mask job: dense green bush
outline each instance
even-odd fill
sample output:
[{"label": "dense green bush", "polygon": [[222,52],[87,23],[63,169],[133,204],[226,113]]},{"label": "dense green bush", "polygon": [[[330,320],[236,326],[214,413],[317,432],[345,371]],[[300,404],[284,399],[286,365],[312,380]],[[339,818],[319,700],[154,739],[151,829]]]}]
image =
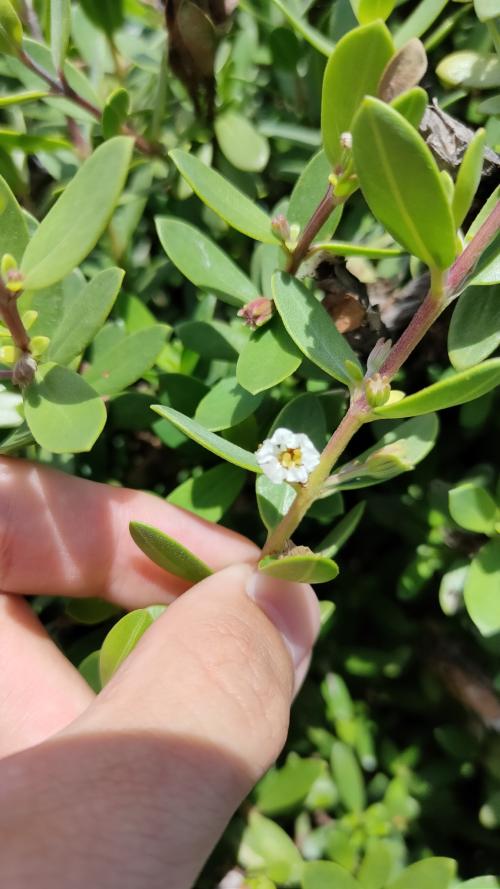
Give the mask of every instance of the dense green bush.
[{"label": "dense green bush", "polygon": [[[228,829],[198,886],[236,888],[437,889],[498,887],[500,808],[500,516],[498,386],[500,379],[500,157],[500,5],[498,1],[290,0],[182,0],[165,4],[154,0],[0,0],[0,262],[0,427],[5,431],[0,453],[26,456],[88,478],[152,491],[170,502],[248,535],[264,547],[259,569],[275,576],[321,583],[323,629],[309,677],[296,703],[287,751]],[[39,596],[33,606],[93,687],[99,689],[162,609],[154,607],[122,616],[95,600],[66,603]],[[208,575],[210,568],[158,530],[132,522],[132,537],[154,562],[191,582]]]}]

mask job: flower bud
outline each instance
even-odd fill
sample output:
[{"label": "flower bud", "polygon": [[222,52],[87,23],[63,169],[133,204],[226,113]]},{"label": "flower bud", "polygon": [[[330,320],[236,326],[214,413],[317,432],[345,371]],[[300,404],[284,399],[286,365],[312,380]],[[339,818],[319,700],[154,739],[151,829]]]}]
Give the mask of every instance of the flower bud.
[{"label": "flower bud", "polygon": [[30,384],[34,379],[37,368],[37,363],[30,353],[23,353],[17,362],[14,367],[12,378],[13,383],[21,387],[24,387]]},{"label": "flower bud", "polygon": [[390,397],[391,389],[389,381],[379,373],[376,373],[365,382],[365,393],[367,402],[372,408],[379,407],[386,403]]},{"label": "flower bud", "polygon": [[47,349],[50,343],[50,339],[45,336],[38,335],[31,339],[30,346],[31,352],[34,358],[39,358]]},{"label": "flower bud", "polygon": [[364,474],[369,475],[378,479],[389,479],[403,472],[408,471],[414,468],[414,464],[404,457],[404,450],[400,442],[395,442],[394,444],[388,445],[374,452],[365,459],[364,466]]},{"label": "flower bud", "polygon": [[273,218],[271,222],[271,228],[276,237],[283,242],[286,242],[290,237],[290,226],[284,214],[280,213]]},{"label": "flower bud", "polygon": [[258,297],[245,305],[237,314],[239,317],[243,318],[246,325],[253,329],[260,327],[272,318],[273,310],[273,301],[265,297]]},{"label": "flower bud", "polygon": [[18,267],[15,258],[10,254],[4,254],[1,261],[0,269],[1,276],[5,284],[7,282],[9,274],[14,271],[17,271]]}]

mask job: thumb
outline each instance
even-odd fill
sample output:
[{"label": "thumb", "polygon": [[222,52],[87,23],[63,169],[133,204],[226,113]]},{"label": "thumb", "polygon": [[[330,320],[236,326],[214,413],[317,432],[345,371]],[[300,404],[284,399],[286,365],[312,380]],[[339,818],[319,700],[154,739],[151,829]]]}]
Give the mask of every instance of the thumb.
[{"label": "thumb", "polygon": [[[82,716],[44,747],[43,780],[51,781],[47,757],[54,759],[51,786],[77,800],[80,811],[93,811],[87,829],[105,837],[105,856],[83,857],[87,884],[107,884],[103,868],[113,869],[109,885],[138,889],[168,885],[170,889],[189,889],[236,807],[279,754],[287,734],[290,706],[295,688],[304,675],[319,625],[319,608],[312,589],[304,585],[280,582],[255,573],[249,565],[236,565],[211,576],[182,596],[153,624],[101,694]],[[152,869],[147,879],[143,868],[136,884],[128,862],[139,860]],[[51,811],[68,812],[64,799],[58,807],[52,802]],[[29,776],[30,786],[39,786],[41,776]],[[60,772],[74,771],[72,782]],[[89,842],[80,832],[78,842]],[[58,836],[53,828],[46,835]]]}]

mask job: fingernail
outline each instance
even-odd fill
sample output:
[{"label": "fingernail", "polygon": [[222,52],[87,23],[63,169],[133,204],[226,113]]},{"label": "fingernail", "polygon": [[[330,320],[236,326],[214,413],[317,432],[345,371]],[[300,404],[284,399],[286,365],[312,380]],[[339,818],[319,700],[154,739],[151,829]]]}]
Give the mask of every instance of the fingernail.
[{"label": "fingernail", "polygon": [[319,632],[320,621],[319,606],[315,593],[309,585],[282,581],[267,576],[256,571],[251,577],[247,585],[247,592],[274,625],[281,635],[285,644],[289,651],[296,671],[309,655]]}]

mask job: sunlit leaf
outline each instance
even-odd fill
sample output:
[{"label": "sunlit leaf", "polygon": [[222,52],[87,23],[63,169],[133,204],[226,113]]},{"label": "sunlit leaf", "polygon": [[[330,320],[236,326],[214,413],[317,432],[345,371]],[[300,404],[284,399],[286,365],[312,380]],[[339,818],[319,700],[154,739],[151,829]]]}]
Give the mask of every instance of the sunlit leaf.
[{"label": "sunlit leaf", "polygon": [[135,543],[149,559],[166,571],[193,583],[197,583],[212,574],[211,569],[180,543],[155,527],[136,521],[132,521],[129,526],[131,535]]}]

